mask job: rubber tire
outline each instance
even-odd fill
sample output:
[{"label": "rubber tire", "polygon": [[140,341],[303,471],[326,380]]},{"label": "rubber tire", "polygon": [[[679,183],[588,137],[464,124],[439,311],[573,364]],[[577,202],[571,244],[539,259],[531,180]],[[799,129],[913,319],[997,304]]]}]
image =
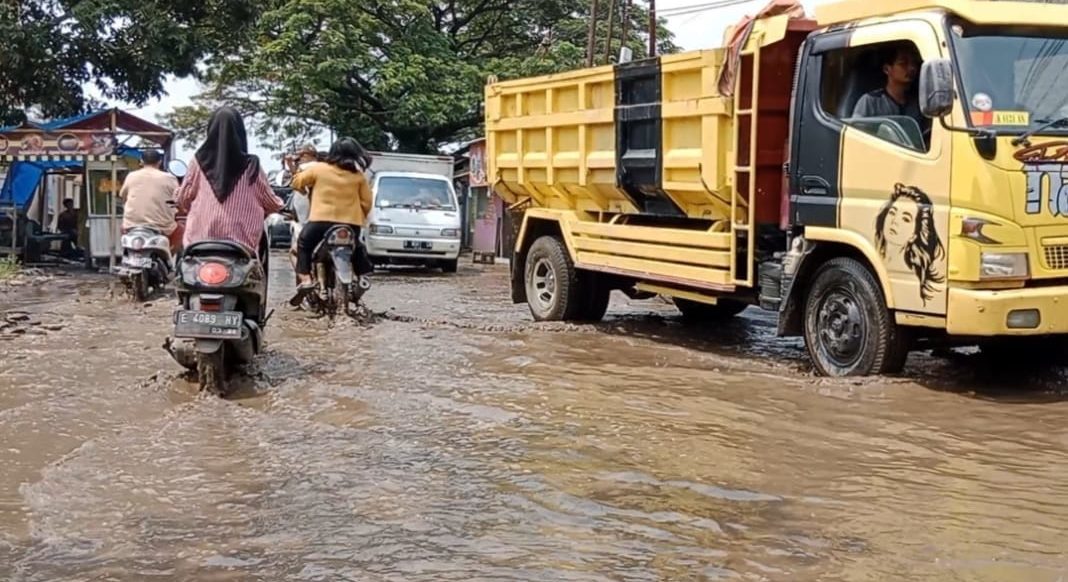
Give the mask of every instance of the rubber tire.
[{"label": "rubber tire", "polygon": [[604,284],[602,276],[597,273],[589,271],[579,271],[578,279],[581,307],[576,317],[579,321],[594,323],[603,320],[608,308],[611,297],[611,288]]},{"label": "rubber tire", "polygon": [[221,397],[226,395],[226,376],[224,352],[225,352],[225,345],[217,351],[211,354],[197,354],[197,374],[201,391],[206,391]]},{"label": "rubber tire", "polygon": [[729,320],[738,315],[748,307],[747,303],[730,299],[719,299],[715,305],[675,297],[673,301],[685,320],[692,322],[720,322]]},{"label": "rubber tire", "polygon": [[458,259],[454,259],[452,260],[448,260],[442,261],[440,265],[443,273],[449,274],[457,272],[458,268]]},{"label": "rubber tire", "polygon": [[[807,350],[816,369],[821,375],[833,377],[862,376],[898,373],[904,366],[910,346],[907,332],[898,326],[887,306],[881,286],[868,268],[857,260],[845,256],[828,261],[818,269],[808,290],[804,311],[804,336]],[[819,344],[817,325],[819,307],[826,295],[836,288],[849,289],[861,310],[860,315],[868,330],[856,361],[844,366],[835,363]]]},{"label": "rubber tire", "polygon": [[349,297],[349,290],[348,285],[336,280],[331,291],[331,299],[332,307],[330,317],[336,316],[338,312],[347,314],[349,311],[348,307]]},{"label": "rubber tire", "polygon": [[[530,311],[535,321],[574,321],[583,309],[579,286],[579,277],[564,243],[558,236],[545,235],[539,238],[533,243],[526,258],[524,278]],[[534,268],[541,259],[546,259],[555,275],[556,283],[556,291],[553,302],[547,309],[541,309],[533,298],[537,292],[532,286]]]},{"label": "rubber tire", "polygon": [[134,297],[137,302],[145,302],[149,296],[149,287],[146,274],[143,272],[132,276],[131,284],[133,289]]}]

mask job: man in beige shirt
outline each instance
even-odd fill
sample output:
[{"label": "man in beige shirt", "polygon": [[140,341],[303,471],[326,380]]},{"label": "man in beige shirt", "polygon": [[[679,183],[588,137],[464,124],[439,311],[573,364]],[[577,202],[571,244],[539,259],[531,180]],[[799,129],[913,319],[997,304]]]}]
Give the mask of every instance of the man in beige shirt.
[{"label": "man in beige shirt", "polygon": [[123,232],[136,227],[147,227],[155,229],[168,236],[173,251],[179,246],[182,236],[175,219],[175,194],[179,186],[177,178],[171,174],[161,170],[162,157],[158,151],[150,149],[142,153],[142,168],[127,175],[119,194],[124,203]]}]

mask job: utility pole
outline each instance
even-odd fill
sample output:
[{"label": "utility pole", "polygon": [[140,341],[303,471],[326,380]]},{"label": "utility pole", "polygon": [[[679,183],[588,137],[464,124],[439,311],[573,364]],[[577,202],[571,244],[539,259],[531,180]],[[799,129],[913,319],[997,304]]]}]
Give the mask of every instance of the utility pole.
[{"label": "utility pole", "polygon": [[605,51],[605,64],[611,64],[614,27],[616,14],[618,11],[617,0],[611,0],[611,5],[609,12],[609,20]]},{"label": "utility pole", "polygon": [[627,46],[628,40],[630,20],[630,8],[632,0],[624,0],[621,24],[621,48]]},{"label": "utility pole", "polygon": [[591,0],[591,10],[588,27],[588,37],[586,59],[586,67],[592,67],[594,63],[594,59],[596,35],[596,27],[598,7],[598,0]]},{"label": "utility pole", "polygon": [[656,7],[655,0],[649,0],[649,57],[654,57],[657,53],[657,30]]}]

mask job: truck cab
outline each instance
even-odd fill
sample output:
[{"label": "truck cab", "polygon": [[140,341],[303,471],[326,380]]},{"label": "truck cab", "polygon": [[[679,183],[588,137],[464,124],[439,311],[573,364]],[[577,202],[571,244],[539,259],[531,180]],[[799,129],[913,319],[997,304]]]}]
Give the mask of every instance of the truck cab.
[{"label": "truck cab", "polygon": [[[527,302],[535,319],[597,320],[604,316],[608,292],[618,289],[634,297],[671,297],[685,317],[712,324],[750,305],[777,312],[779,335],[802,336],[817,372],[834,377],[901,371],[910,350],[935,344],[978,345],[993,352],[1045,354],[1053,362],[1068,352],[1068,108],[1068,5],[980,0],[847,0],[818,6],[814,18],[766,14],[727,32],[724,47],[535,78],[489,83],[486,94],[488,176],[499,194],[524,213],[513,262],[513,300]],[[907,84],[904,102],[894,95],[899,84]]]}]

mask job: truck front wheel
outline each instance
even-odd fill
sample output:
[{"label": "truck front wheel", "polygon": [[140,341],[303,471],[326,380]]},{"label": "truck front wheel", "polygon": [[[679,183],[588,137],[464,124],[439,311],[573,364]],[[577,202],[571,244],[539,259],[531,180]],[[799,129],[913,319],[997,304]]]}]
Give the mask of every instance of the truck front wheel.
[{"label": "truck front wheel", "polygon": [[836,377],[896,373],[903,368],[909,347],[904,331],[898,327],[886,305],[881,288],[868,268],[854,259],[845,257],[832,260],[820,267],[812,282],[805,307],[804,332],[807,349],[816,368],[822,375]]},{"label": "truck front wheel", "polygon": [[527,300],[532,315],[536,321],[562,321],[575,319],[583,308],[580,293],[577,272],[562,240],[555,236],[542,236],[533,243],[526,258],[525,281]]}]

